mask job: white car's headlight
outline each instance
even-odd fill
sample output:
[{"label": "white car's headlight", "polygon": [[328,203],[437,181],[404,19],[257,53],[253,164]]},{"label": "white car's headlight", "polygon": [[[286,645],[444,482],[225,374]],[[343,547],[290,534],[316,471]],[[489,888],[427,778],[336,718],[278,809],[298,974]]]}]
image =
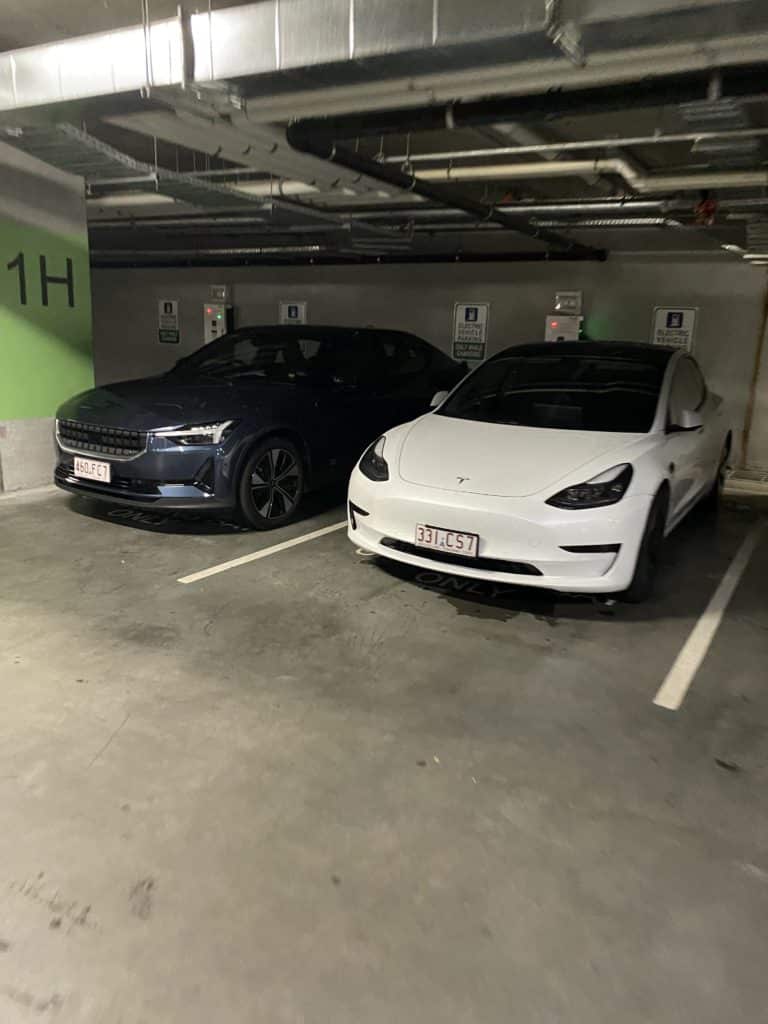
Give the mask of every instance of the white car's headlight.
[{"label": "white car's headlight", "polygon": [[606,506],[617,503],[624,496],[633,476],[633,470],[631,464],[620,464],[596,476],[585,482],[567,487],[547,500],[547,504],[564,509],[585,509]]},{"label": "white car's headlight", "polygon": [[378,482],[389,480],[388,464],[384,457],[385,436],[381,436],[366,450],[359,462],[359,470],[369,479]]},{"label": "white car's headlight", "polygon": [[187,446],[219,444],[231,431],[235,425],[235,421],[229,420],[215,423],[200,424],[171,428],[162,428],[151,432],[154,436],[167,439],[178,445]]}]

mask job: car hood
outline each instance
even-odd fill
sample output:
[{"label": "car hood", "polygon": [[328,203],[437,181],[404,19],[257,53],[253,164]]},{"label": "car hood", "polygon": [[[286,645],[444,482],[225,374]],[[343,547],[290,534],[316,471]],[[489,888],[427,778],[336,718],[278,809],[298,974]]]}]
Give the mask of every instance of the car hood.
[{"label": "car hood", "polygon": [[644,435],[535,428],[479,422],[430,414],[416,421],[402,443],[398,468],[401,478],[407,482],[440,489],[507,497],[524,497],[555,486],[566,477],[598,460],[605,460],[611,464],[629,460],[628,450]]},{"label": "car hood", "polygon": [[110,384],[81,393],[62,405],[57,415],[63,418],[101,425],[143,430],[237,418],[247,412],[252,414],[264,407],[272,408],[289,396],[281,394],[291,388],[269,383],[254,383],[242,388],[235,382],[214,381],[198,378],[191,380],[176,380],[166,376]]}]

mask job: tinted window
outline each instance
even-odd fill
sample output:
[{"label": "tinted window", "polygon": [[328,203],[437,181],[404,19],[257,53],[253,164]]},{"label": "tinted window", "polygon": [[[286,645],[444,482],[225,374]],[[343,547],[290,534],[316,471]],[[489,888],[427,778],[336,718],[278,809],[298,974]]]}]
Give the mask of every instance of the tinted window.
[{"label": "tinted window", "polygon": [[440,410],[439,415],[496,423],[502,423],[542,428],[641,433],[649,431],[654,419],[664,368],[636,357],[626,358],[619,355],[592,355],[559,353],[553,344],[552,352],[532,355],[511,355],[485,363],[464,383]]},{"label": "tinted window", "polygon": [[426,346],[416,339],[405,336],[391,335],[383,335],[381,341],[385,355],[387,374],[393,377],[405,377],[419,375],[426,370],[430,362],[430,351]]},{"label": "tinted window", "polygon": [[372,365],[376,360],[376,353],[368,342],[354,334],[346,334],[336,337],[295,333],[287,334],[245,330],[231,333],[201,349],[179,362],[172,372],[181,375],[200,374],[222,378],[247,376],[285,382],[317,379],[336,380],[340,382],[356,381],[372,369]]}]

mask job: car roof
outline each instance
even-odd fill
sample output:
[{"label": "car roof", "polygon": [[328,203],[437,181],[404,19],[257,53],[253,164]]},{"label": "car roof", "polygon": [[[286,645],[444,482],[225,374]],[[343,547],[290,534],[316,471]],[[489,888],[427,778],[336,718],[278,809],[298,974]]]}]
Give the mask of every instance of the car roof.
[{"label": "car roof", "polygon": [[567,341],[555,342],[526,343],[509,347],[494,355],[490,362],[510,356],[531,356],[550,355],[556,350],[559,354],[577,356],[610,356],[657,366],[661,368],[666,366],[677,349],[653,344],[636,342],[592,341]]},{"label": "car roof", "polygon": [[318,332],[332,332],[338,336],[366,334],[375,335],[388,334],[424,341],[424,339],[410,332],[379,326],[371,326],[359,327],[328,324],[246,324],[235,328],[229,334],[236,334],[250,332],[260,332],[282,334],[287,336],[302,335],[306,336]]}]

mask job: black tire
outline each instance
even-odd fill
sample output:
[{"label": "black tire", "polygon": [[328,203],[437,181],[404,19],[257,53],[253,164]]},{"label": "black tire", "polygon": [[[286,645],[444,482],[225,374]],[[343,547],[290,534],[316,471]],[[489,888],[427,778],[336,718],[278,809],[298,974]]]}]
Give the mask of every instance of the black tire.
[{"label": "black tire", "polygon": [[730,455],[730,437],[724,445],[721,455],[717,474],[710,488],[699,502],[699,508],[703,516],[707,518],[716,518],[718,514],[726,480],[728,459]]},{"label": "black tire", "polygon": [[649,513],[639,551],[632,581],[629,586],[619,597],[626,603],[642,603],[654,595],[661,550],[663,546],[668,504],[668,494],[664,489],[655,498]]},{"label": "black tire", "polygon": [[238,505],[239,517],[244,524],[256,530],[270,530],[286,525],[295,517],[303,497],[306,475],[304,461],[298,447],[286,437],[274,436],[265,439],[250,453],[241,473],[238,489]]}]

